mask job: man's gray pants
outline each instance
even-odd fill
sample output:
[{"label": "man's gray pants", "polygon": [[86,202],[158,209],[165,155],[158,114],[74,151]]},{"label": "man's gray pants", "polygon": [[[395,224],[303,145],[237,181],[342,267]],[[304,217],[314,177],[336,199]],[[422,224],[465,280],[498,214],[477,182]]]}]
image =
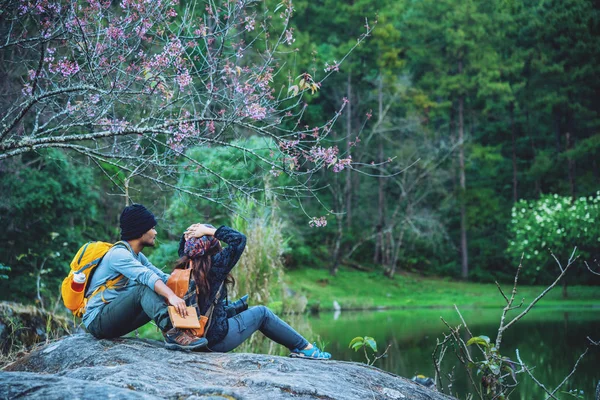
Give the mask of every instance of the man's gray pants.
[{"label": "man's gray pants", "polygon": [[153,320],[162,331],[166,331],[172,327],[168,312],[168,308],[163,298],[147,286],[143,285],[137,285],[137,286],[119,296],[110,303],[104,306],[100,312],[90,324],[87,329],[92,335],[99,339],[120,337],[140,327]]}]

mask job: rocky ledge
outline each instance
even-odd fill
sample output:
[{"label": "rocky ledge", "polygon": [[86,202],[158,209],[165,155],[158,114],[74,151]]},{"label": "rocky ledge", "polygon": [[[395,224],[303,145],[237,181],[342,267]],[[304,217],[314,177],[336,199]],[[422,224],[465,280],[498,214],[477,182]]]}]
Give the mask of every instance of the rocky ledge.
[{"label": "rocky ledge", "polygon": [[439,400],[452,398],[420,386],[409,380],[360,363],[337,361],[317,361],[256,354],[230,353],[197,353],[166,350],[161,342],[129,338],[114,340],[97,340],[88,334],[68,336],[39,348],[5,368],[0,374],[0,398],[79,399],[115,398],[122,399],[195,399],[199,398],[220,399],[392,399]]}]

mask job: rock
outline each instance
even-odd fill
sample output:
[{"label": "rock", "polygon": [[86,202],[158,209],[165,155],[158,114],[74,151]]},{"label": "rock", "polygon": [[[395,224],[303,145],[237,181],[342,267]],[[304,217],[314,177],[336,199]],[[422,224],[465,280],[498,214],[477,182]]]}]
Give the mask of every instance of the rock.
[{"label": "rock", "polygon": [[146,339],[124,338],[113,340],[97,340],[87,333],[65,337],[42,347],[6,367],[0,374],[0,392],[3,398],[57,399],[72,398],[91,399],[111,397],[122,399],[207,399],[345,399],[387,399],[440,400],[452,398],[418,385],[409,380],[364,364],[340,361],[317,361],[256,354],[234,353],[193,353],[166,350],[161,342]]},{"label": "rock", "polygon": [[341,311],[342,308],[341,307],[339,303],[335,300],[333,302],[333,307],[334,311]]},{"label": "rock", "polygon": [[297,293],[288,287],[286,285],[283,292],[282,311],[285,314],[301,314],[305,312],[308,303],[308,299],[303,295]]}]

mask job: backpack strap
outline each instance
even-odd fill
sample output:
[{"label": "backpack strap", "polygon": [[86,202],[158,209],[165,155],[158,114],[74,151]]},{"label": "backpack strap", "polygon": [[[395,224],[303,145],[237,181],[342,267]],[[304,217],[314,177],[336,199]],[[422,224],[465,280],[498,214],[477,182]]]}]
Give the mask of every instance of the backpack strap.
[{"label": "backpack strap", "polygon": [[[113,289],[117,287],[117,283],[123,279],[125,275],[119,274],[115,279],[109,280],[103,285],[99,286],[91,295],[84,299],[84,307],[86,306],[88,301],[93,297],[99,293],[101,293],[101,298],[104,303],[108,303],[104,298],[103,292],[107,289]],[[117,241],[111,249],[117,246],[125,247],[135,258],[135,254],[131,246],[125,241]]]},{"label": "backpack strap", "polygon": [[219,300],[220,295],[224,282],[222,282],[216,294],[215,293],[215,297],[211,303],[211,305],[207,311],[205,315],[208,319],[205,330],[204,331],[203,337],[205,337],[210,327],[212,320],[212,316],[214,309],[215,306]]}]

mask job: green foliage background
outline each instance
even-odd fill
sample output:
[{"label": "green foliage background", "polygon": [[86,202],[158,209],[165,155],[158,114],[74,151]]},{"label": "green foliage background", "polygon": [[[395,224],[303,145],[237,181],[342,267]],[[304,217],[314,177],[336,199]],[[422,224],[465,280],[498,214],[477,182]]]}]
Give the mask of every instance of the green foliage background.
[{"label": "green foliage background", "polygon": [[[262,213],[274,212],[280,221],[282,258],[287,268],[332,270],[338,264],[370,269],[383,278],[384,260],[377,253],[377,232],[383,224],[383,242],[397,271],[454,278],[460,276],[460,204],[465,204],[470,281],[511,281],[522,252],[529,265],[522,276],[522,283],[546,284],[556,271],[548,248],[564,261],[575,244],[592,267],[599,250],[596,203],[600,184],[599,154],[600,144],[600,3],[590,0],[543,1],[507,0],[364,0],[351,2],[299,0],[295,2],[294,43],[277,60],[284,71],[275,76],[274,87],[286,87],[294,77],[308,71],[317,81],[330,74],[318,92],[307,97],[307,109],[300,123],[311,128],[325,122],[348,98],[350,102],[325,144],[338,146],[342,154],[351,154],[358,170],[320,171],[310,181],[319,199],[293,197],[288,189],[297,184],[284,175],[274,176],[252,157],[231,147],[193,148],[186,155],[202,161],[208,170],[198,170],[191,164],[175,185],[203,190],[204,199],[176,192],[162,192],[137,177],[130,182],[132,199],[151,207],[159,219],[159,246],[151,254],[157,266],[170,268],[179,235],[189,222],[206,221],[214,225],[253,220],[240,204],[256,202]],[[0,279],[0,298],[32,302],[36,296],[38,274],[42,276],[41,298],[56,299],[58,286],[76,249],[88,240],[117,240],[118,216],[125,203],[121,192],[93,165],[73,154],[57,150],[26,154],[0,162],[0,264],[7,279]],[[275,161],[273,142],[263,137],[248,137],[237,143]],[[340,62],[367,25],[376,26],[370,38],[331,72],[324,69]],[[466,190],[460,190],[457,150],[464,144]],[[465,143],[457,142],[460,98],[464,100]],[[599,284],[598,277],[580,271],[570,278],[572,283]],[[263,8],[274,9],[279,2],[270,0],[248,11],[259,15]],[[327,225],[318,229],[309,225],[311,217],[325,217]],[[25,71],[4,72],[7,78],[19,83]],[[104,166],[113,179],[122,184],[124,177]],[[553,231],[536,220],[548,220],[559,228]],[[561,213],[550,212],[561,203]]]}]

